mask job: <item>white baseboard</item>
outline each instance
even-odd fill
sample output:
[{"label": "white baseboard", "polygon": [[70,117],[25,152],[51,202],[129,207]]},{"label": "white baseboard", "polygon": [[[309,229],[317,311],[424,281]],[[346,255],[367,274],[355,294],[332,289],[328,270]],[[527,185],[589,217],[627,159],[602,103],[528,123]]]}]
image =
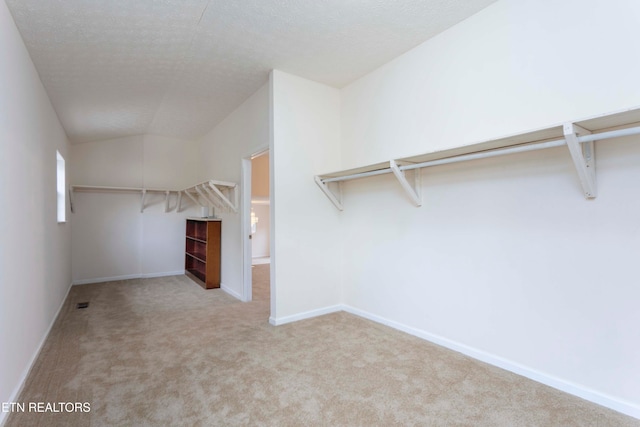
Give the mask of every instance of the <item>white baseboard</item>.
[{"label": "white baseboard", "polygon": [[235,298],[241,301],[242,301],[242,296],[234,290],[226,286],[225,284],[221,283],[220,286],[221,290],[222,290]]},{"label": "white baseboard", "polygon": [[500,357],[465,345],[431,333],[411,327],[347,305],[343,305],[342,309],[347,312],[393,328],[434,343],[481,361],[517,374],[559,390],[635,418],[640,419],[640,406],[596,391],[580,385],[544,373],[531,368]]},{"label": "white baseboard", "polygon": [[297,321],[311,318],[319,316],[336,312],[343,311],[343,305],[334,305],[297,314],[278,318],[270,317],[269,321],[272,325],[277,326]]},{"label": "white baseboard", "polygon": [[183,275],[185,270],[177,270],[179,271],[161,272],[157,273],[137,274],[96,278],[91,279],[75,280],[73,281],[73,285],[81,285],[99,283],[133,279],[161,277],[179,275]]},{"label": "white baseboard", "polygon": [[183,268],[182,270],[154,273],[141,274],[140,278],[150,278],[163,277],[170,276],[183,275],[185,274],[185,270]]},{"label": "white baseboard", "polygon": [[[73,284],[70,284],[61,303],[51,321],[45,333],[41,339],[38,345],[21,376],[18,384],[11,396],[8,402],[16,402],[25,385],[26,380],[50,333],[53,326],[66,302]],[[4,412],[0,411],[0,426],[4,426],[9,416],[10,412]]]},{"label": "white baseboard", "polygon": [[90,279],[74,280],[72,285],[81,285],[97,283],[108,282],[133,279],[141,278],[141,275],[137,274],[129,275],[115,276],[96,278]]}]

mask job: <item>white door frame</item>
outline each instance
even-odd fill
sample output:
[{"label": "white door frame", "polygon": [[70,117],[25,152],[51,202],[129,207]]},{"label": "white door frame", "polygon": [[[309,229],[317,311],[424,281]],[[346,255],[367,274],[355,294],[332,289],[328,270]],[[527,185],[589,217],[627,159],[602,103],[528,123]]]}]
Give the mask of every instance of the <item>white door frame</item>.
[{"label": "white door frame", "polygon": [[268,145],[250,154],[242,159],[241,194],[241,236],[243,259],[243,290],[242,301],[247,302],[252,301],[252,257],[251,222],[251,197],[252,191],[251,187],[252,175],[252,159],[269,152]]},{"label": "white door frame", "polygon": [[252,299],[252,248],[251,241],[249,237],[251,232],[250,223],[251,197],[251,173],[252,166],[250,157],[242,159],[241,196],[241,236],[243,259],[243,287],[242,300],[249,303]]}]

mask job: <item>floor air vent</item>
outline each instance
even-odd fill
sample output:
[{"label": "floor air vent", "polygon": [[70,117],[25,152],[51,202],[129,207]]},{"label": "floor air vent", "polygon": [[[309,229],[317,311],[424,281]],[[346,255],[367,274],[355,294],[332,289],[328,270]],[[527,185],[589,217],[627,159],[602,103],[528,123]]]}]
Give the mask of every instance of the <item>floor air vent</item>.
[{"label": "floor air vent", "polygon": [[79,309],[83,309],[88,308],[89,304],[89,302],[80,302],[82,303],[77,303],[76,308]]}]

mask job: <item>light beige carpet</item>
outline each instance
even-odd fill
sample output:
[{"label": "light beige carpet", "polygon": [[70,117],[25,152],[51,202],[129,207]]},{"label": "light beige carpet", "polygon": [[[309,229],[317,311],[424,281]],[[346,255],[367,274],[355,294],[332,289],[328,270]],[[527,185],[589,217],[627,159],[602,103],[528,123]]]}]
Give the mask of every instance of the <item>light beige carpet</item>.
[{"label": "light beige carpet", "polygon": [[[342,312],[278,327],[269,326],[268,264],[253,268],[256,283],[253,303],[241,303],[220,290],[205,290],[183,276],[116,282],[74,287],[29,377],[19,401],[24,402],[90,402],[90,413],[13,413],[7,425],[11,426],[392,426],[639,426],[640,421],[633,419],[378,324]],[[88,310],[76,310],[76,302],[91,301]]]}]

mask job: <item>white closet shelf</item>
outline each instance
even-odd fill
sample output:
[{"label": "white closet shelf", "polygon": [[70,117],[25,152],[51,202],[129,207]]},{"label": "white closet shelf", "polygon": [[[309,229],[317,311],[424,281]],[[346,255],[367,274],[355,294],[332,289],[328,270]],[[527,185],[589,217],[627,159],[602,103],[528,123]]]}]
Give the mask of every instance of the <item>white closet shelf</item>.
[{"label": "white closet shelf", "polygon": [[219,181],[215,180],[208,180],[182,190],[178,191],[178,198],[177,211],[179,211],[182,203],[182,195],[185,195],[195,203],[203,207],[211,206],[224,211],[238,213],[239,190],[238,185],[232,182]]},{"label": "white closet shelf", "polygon": [[208,206],[213,206],[223,210],[232,211],[237,214],[238,198],[238,187],[236,183],[213,180],[209,180],[181,190],[137,187],[96,186],[88,185],[71,185],[69,190],[71,210],[74,213],[74,193],[79,192],[120,193],[141,193],[141,208],[140,212],[144,212],[146,193],[161,193],[165,194],[165,212],[169,212],[173,208],[170,208],[170,197],[173,192],[177,195],[177,200],[175,208],[176,212],[180,212],[182,205],[182,195],[184,194],[196,204],[203,207]]},{"label": "white closet shelf", "polygon": [[[409,197],[416,206],[421,206],[422,202],[420,169],[432,166],[556,147],[567,146],[572,157],[586,198],[596,198],[594,141],[640,134],[640,108],[634,108],[561,124],[526,132],[458,147],[400,158],[355,168],[315,176],[315,182],[323,192],[339,210],[343,210],[342,185],[345,181],[390,173],[394,174]],[[407,171],[414,175],[408,178]]]},{"label": "white closet shelf", "polygon": [[168,191],[171,192],[176,192],[179,190],[172,190],[152,188],[122,187],[99,186],[81,185],[72,185],[70,189],[74,192],[140,192],[144,191],[149,192],[159,192],[164,193]]}]

